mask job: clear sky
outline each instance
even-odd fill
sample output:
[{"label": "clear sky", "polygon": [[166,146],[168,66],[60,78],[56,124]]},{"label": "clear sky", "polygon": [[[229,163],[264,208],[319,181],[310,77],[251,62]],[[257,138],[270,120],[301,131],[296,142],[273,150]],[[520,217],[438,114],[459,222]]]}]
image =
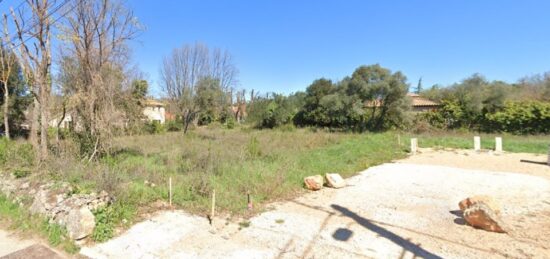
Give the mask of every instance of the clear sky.
[{"label": "clear sky", "polygon": [[313,80],[322,77],[339,80],[352,73],[358,65],[378,63],[395,71],[401,70],[414,87],[421,76],[425,87],[436,83],[446,85],[460,80],[476,72],[480,72],[492,81],[496,79],[513,82],[523,76],[550,71],[550,1],[467,0],[459,1],[372,1],[278,0],[222,1],[198,0],[190,1],[170,0],[138,1],[127,1],[147,29],[132,46],[134,51],[134,60],[149,77],[154,95],[158,95],[158,72],[162,58],[174,48],[187,43],[202,42],[211,47],[226,48],[233,54],[239,71],[239,87],[267,92],[288,93],[305,89]]}]

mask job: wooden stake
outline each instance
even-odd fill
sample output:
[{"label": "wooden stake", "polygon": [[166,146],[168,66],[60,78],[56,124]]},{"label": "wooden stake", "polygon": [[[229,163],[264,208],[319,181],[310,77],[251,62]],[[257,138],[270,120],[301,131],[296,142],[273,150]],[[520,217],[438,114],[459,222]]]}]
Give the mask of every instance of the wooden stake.
[{"label": "wooden stake", "polygon": [[172,207],[172,179],[170,176],[169,181],[169,206]]},{"label": "wooden stake", "polygon": [[411,138],[411,152],[414,156],[417,152],[418,146],[418,142],[417,138]]},{"label": "wooden stake", "polygon": [[248,210],[251,210],[253,207],[250,195],[250,191],[248,191],[247,194],[247,206]]},{"label": "wooden stake", "polygon": [[215,193],[215,188],[212,192],[212,197],[211,212],[210,219],[211,217],[211,222],[213,221],[215,214],[215,198],[216,200]]}]

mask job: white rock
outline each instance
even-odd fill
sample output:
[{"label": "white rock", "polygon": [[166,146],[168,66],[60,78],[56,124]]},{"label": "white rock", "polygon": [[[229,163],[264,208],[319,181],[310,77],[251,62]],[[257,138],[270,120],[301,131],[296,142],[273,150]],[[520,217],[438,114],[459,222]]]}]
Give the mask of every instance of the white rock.
[{"label": "white rock", "polygon": [[338,174],[336,173],[332,173],[334,174],[326,174],[325,177],[327,181],[327,185],[330,187],[335,188],[341,188],[345,186],[346,186],[345,180]]},{"label": "white rock", "polygon": [[91,211],[87,207],[83,207],[79,209],[74,209],[70,211],[68,215],[66,220],[67,220],[66,225],[68,233],[71,238],[75,240],[79,240],[84,238],[88,236],[92,233],[95,226],[95,218]]}]

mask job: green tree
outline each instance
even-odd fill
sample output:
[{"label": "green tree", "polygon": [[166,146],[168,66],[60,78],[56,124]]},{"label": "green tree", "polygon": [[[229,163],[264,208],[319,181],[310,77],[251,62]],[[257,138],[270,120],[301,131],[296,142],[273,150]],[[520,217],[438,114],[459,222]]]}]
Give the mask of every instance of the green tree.
[{"label": "green tree", "polygon": [[211,77],[207,77],[202,79],[197,83],[196,90],[195,101],[198,107],[199,111],[198,116],[199,124],[204,125],[211,123],[215,121],[219,121],[225,108],[221,100],[224,100],[223,95],[225,94],[222,89],[219,80]]},{"label": "green tree", "polygon": [[147,95],[149,86],[148,87],[148,82],[145,80],[135,80],[133,81],[132,82],[132,97],[136,100],[140,101],[141,100],[145,100],[145,99]]},{"label": "green tree", "polygon": [[419,80],[416,88],[415,91],[416,94],[420,94],[423,90],[422,83],[422,78],[421,76]]},{"label": "green tree", "polygon": [[336,92],[337,88],[332,82],[333,81],[326,79],[322,78],[314,81],[306,90],[305,94],[303,98],[303,108],[300,110],[295,122],[298,125],[330,126],[331,123],[329,115],[327,114],[326,107],[321,104],[321,100],[326,96],[332,94]]},{"label": "green tree", "polygon": [[400,72],[393,73],[388,69],[382,67],[376,63],[376,65],[362,66],[355,70],[349,82],[347,91],[348,95],[356,95],[370,110],[366,124],[366,128],[372,130],[381,130],[393,127],[401,127],[405,121],[406,117],[406,113],[410,108],[410,104],[406,96],[408,89],[405,76]]}]

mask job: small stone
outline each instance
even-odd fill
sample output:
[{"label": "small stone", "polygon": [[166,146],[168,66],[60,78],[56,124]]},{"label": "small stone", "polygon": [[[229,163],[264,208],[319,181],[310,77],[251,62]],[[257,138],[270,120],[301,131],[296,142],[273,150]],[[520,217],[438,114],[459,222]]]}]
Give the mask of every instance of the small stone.
[{"label": "small stone", "polygon": [[29,182],[26,182],[22,183],[19,187],[19,189],[23,189],[21,190],[28,189],[30,187],[30,183]]},{"label": "small stone", "polygon": [[346,184],[344,180],[339,174],[335,173],[331,174],[326,174],[325,177],[326,181],[327,179],[327,184],[329,187],[336,188],[341,188],[345,186]]},{"label": "small stone", "polygon": [[464,218],[468,224],[476,228],[479,228],[488,231],[500,233],[506,233],[498,216],[488,205],[481,201],[474,204],[468,208],[464,212]]},{"label": "small stone", "polygon": [[323,177],[320,175],[315,175],[313,176],[305,177],[304,179],[305,187],[309,190],[311,190],[316,191],[321,189],[323,185]]}]

